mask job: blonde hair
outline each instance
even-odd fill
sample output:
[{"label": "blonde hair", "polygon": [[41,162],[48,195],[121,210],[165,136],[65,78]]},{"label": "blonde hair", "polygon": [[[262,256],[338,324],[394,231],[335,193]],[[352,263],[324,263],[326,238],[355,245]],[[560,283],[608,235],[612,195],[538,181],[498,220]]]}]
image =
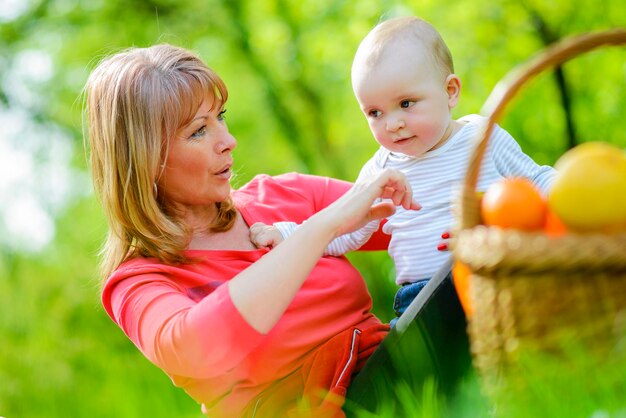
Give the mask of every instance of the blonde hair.
[{"label": "blonde hair", "polygon": [[[190,232],[181,219],[177,218],[167,201],[158,195],[156,184],[167,156],[169,139],[173,138],[180,127],[190,122],[208,92],[214,95],[214,107],[223,105],[228,97],[227,88],[218,75],[192,53],[179,47],[164,44],[145,48],[131,48],[104,59],[90,75],[85,87],[86,99],[85,107],[87,120],[91,170],[95,189],[109,225],[109,231],[101,252],[101,272],[106,279],[124,260],[135,257],[155,257],[165,263],[174,264],[189,261],[182,254],[190,239]],[[231,228],[237,216],[231,198],[217,203],[218,215],[213,224],[208,226],[212,231],[223,231]]]},{"label": "blonde hair", "polygon": [[[449,49],[438,31],[429,23],[422,19],[412,16],[394,18],[381,22],[372,29],[360,44],[356,55],[364,57],[367,64],[374,65],[382,59],[386,51],[394,47],[389,45],[398,41],[413,42],[417,45],[422,46],[431,54],[435,64],[444,77],[454,73],[453,59]],[[353,65],[357,63],[356,58]]]}]

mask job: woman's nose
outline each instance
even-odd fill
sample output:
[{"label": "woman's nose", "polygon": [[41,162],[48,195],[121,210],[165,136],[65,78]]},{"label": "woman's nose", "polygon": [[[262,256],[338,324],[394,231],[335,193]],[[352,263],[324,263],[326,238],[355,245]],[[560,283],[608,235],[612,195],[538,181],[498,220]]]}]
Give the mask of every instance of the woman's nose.
[{"label": "woman's nose", "polygon": [[219,140],[216,145],[216,151],[220,154],[231,151],[237,146],[237,142],[234,136],[230,132],[226,132]]}]

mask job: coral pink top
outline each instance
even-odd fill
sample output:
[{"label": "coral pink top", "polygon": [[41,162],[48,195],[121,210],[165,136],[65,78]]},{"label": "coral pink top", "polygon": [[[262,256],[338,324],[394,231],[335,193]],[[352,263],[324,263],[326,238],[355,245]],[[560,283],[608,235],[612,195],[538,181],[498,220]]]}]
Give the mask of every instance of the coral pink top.
[{"label": "coral pink top", "polygon": [[[186,255],[199,259],[198,263],[176,266],[165,265],[155,259],[136,258],[123,263],[106,282],[102,294],[102,302],[107,312],[148,359],[167,373],[174,383],[203,405],[203,411],[211,416],[224,417],[238,417],[274,382],[294,373],[326,343],[333,337],[355,328],[361,330],[380,326],[380,322],[371,312],[371,299],[361,275],[344,257],[323,257],[317,264],[282,317],[267,335],[259,333],[246,322],[232,302],[226,282],[266,254],[267,249],[249,251],[189,250]],[[274,177],[260,175],[232,194],[235,203],[248,225],[258,222],[271,223],[288,220],[300,223],[341,196],[350,187],[350,183],[321,177],[291,173]],[[388,236],[378,231],[364,249],[384,249],[388,244]],[[328,367],[344,367],[327,361]]]}]

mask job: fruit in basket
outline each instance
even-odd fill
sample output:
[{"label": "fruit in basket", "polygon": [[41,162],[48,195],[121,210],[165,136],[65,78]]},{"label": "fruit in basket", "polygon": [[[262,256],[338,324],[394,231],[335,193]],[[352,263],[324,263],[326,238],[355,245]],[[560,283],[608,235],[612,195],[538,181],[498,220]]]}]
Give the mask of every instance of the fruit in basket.
[{"label": "fruit in basket", "polygon": [[462,307],[467,317],[470,318],[473,313],[469,292],[471,272],[470,268],[465,264],[459,260],[455,260],[452,269],[453,282]]},{"label": "fruit in basket", "polygon": [[616,146],[601,142],[588,142],[577,146],[566,152],[554,165],[558,173],[553,183],[548,199],[549,206],[570,230],[581,232],[614,232],[626,230],[626,152]]},{"label": "fruit in basket", "polygon": [[546,212],[546,203],[538,190],[530,180],[520,177],[504,178],[491,184],[486,191],[481,201],[481,215],[485,225],[495,226],[530,231],[541,229],[544,225]]},{"label": "fruit in basket", "polygon": [[549,206],[548,207],[546,212],[546,216],[544,230],[547,235],[551,237],[558,237],[567,234],[567,228],[565,225]]}]

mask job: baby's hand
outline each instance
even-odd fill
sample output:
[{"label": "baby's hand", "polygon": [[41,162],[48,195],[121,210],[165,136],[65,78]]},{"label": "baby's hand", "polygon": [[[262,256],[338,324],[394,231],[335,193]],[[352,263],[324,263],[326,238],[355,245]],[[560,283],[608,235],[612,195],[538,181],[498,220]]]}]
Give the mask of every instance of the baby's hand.
[{"label": "baby's hand", "polygon": [[261,222],[257,222],[250,227],[250,241],[258,248],[272,248],[276,246],[282,242],[283,238],[279,230],[275,227],[271,225],[267,225]]}]

